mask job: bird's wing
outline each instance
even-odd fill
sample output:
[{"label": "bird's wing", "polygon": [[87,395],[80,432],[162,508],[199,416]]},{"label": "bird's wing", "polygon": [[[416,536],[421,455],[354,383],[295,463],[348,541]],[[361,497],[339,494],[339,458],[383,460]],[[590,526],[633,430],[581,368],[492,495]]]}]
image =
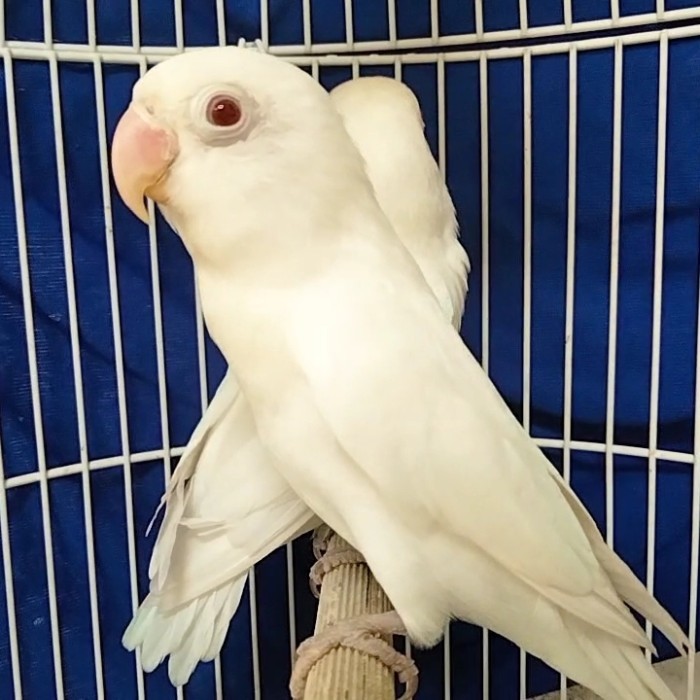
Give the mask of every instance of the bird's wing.
[{"label": "bird's wing", "polygon": [[124,633],[123,643],[128,650],[140,647],[145,670],[152,670],[169,655],[169,677],[176,686],[186,683],[197,663],[213,659],[220,650],[231,619],[238,608],[250,568],[278,547],[319,524],[313,514],[279,475],[260,443],[249,409],[233,374],[228,372],[202,420],[193,434],[164,499],[166,512],[152,556],[150,592]]},{"label": "bird's wing", "polygon": [[153,525],[160,509],[165,508],[165,512],[151,558],[148,574],[156,591],[161,587],[167,575],[170,557],[187,499],[187,484],[193,475],[208,435],[217,428],[223,418],[240,397],[239,386],[231,371],[228,371],[204,414],[195,428],[175,469],[148,528],[147,535]]},{"label": "bird's wing", "polygon": [[173,541],[167,568],[168,574],[159,590],[149,593],[123,635],[123,645],[130,650],[140,647],[144,669],[151,671],[169,655],[169,677],[175,685],[186,684],[198,661],[210,661],[219,653],[231,620],[241,601],[249,568],[279,546],[318,524],[304,503],[297,498],[269,466],[256,446],[239,450],[239,461],[234,465],[229,454],[220,454],[222,460],[202,464],[222,470],[218,477],[205,483],[203,493],[196,482]]},{"label": "bird's wing", "polygon": [[152,580],[151,591],[158,594],[164,606],[176,605],[214,588],[227,579],[244,574],[246,570],[276,548],[293,538],[308,521],[308,530],[313,527],[314,517],[277,472],[261,445],[247,404],[233,375],[229,370],[204,417],[197,427],[177,468],[165,497],[166,512],[153,553],[149,574]]},{"label": "bird's wing", "polygon": [[159,606],[163,609],[171,609],[213,590],[227,582],[247,574],[247,570],[280,546],[313,528],[318,522],[314,515],[278,474],[257,439],[257,434],[245,444],[238,444],[230,435],[234,430],[239,436],[245,426],[245,420],[227,421],[222,424],[232,430],[212,435],[212,445],[207,444],[193,481],[171,554],[168,577],[159,593]]},{"label": "bird's wing", "polygon": [[[550,474],[547,460],[516,420],[485,373],[430,298],[425,285],[393,268],[372,269],[373,254],[340,261],[324,278],[308,284],[285,313],[285,330],[291,355],[305,377],[306,386],[296,400],[311,402],[294,408],[299,416],[317,414],[373,493],[378,493],[387,510],[411,528],[434,526],[475,546],[548,598],[590,622],[643,645],[647,641],[605,578],[583,529]],[[307,484],[293,483],[300,496],[322,489],[334,467],[314,461],[312,448],[293,456],[287,443],[285,459],[296,460],[307,468]],[[344,510],[354,507],[340,483],[322,495],[333,501],[339,521],[346,520]],[[597,605],[588,605],[594,591]]]}]

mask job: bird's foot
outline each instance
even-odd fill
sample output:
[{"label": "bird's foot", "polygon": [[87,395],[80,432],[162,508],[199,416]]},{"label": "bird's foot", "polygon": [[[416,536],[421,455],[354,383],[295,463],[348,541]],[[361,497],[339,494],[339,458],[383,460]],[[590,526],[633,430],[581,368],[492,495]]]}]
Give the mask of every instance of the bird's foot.
[{"label": "bird's foot", "polygon": [[312,546],[314,555],[317,560],[322,558],[322,557],[328,548],[331,538],[334,533],[330,527],[324,524],[316,528],[313,533],[312,540]]},{"label": "bird's foot", "polygon": [[[318,560],[312,567],[309,573],[310,586],[313,593],[317,599],[320,595],[320,589],[324,576],[337,567],[348,564],[358,564],[365,563],[364,557],[355,549],[346,545],[333,546],[339,540],[327,526],[321,526],[314,535],[313,548]],[[327,532],[321,532],[322,528],[327,528]]]},{"label": "bird's foot", "polygon": [[293,700],[299,700],[304,697],[307,678],[314,665],[323,657],[335,648],[343,647],[359,651],[377,659],[397,675],[400,681],[405,684],[405,691],[399,700],[409,700],[414,697],[418,687],[418,670],[413,660],[398,651],[378,635],[406,635],[406,629],[396,610],[391,612],[365,615],[339,622],[328,627],[323,631],[304,641],[297,649],[297,656],[290,683],[290,690]]}]

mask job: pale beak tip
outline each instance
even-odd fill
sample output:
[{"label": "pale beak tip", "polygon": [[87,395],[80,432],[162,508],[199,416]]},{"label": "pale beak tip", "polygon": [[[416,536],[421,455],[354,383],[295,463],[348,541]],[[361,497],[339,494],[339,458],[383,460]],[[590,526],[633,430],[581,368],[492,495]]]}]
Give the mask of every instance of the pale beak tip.
[{"label": "pale beak tip", "polygon": [[121,186],[122,182],[121,178],[117,178],[115,173],[115,183],[118,195],[128,210],[137,218],[146,225],[150,223],[150,218],[147,206],[144,198],[144,194],[140,192],[138,187],[130,187],[127,189]]},{"label": "pale beak tip", "polygon": [[150,216],[146,205],[142,200],[141,205],[132,210],[135,216],[146,225],[150,225]]}]

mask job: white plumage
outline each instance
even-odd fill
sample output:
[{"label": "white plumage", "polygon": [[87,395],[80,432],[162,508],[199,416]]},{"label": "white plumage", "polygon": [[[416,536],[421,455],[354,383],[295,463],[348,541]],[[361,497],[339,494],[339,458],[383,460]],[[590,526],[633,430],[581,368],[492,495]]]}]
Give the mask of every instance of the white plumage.
[{"label": "white plumage", "polygon": [[[166,509],[149,570],[151,592],[124,635],[124,645],[131,650],[141,646],[143,668],[151,671],[169,654],[169,677],[176,686],[185,683],[200,660],[208,661],[218,653],[245,586],[248,568],[278,547],[321,523],[275,470],[258,439],[252,417],[232,372],[228,372],[187,445],[164,499]],[[463,313],[469,261],[457,238],[457,225],[453,204],[423,134],[423,124],[419,105],[409,88],[390,78],[368,77],[347,82],[330,92],[334,103],[362,157],[383,210],[436,293],[447,317],[458,327]],[[408,203],[397,181],[412,189],[412,197]],[[208,630],[217,630],[209,641]]]},{"label": "white plumage", "polygon": [[[207,325],[239,381],[262,444],[281,475],[314,513],[361,552],[417,645],[437,643],[449,618],[463,618],[497,631],[609,700],[673,700],[673,696],[640,651],[650,644],[624,604],[623,598],[653,620],[680,649],[688,642],[681,630],[602,541],[584,510],[522,428],[445,316],[445,311],[378,206],[362,163],[327,95],[306,73],[269,56],[232,48],[207,50],[167,60],[141,79],[134,92],[134,107],[149,130],[178,148],[162,150],[162,171],[144,162],[133,176],[114,168],[126,197],[137,210],[137,193],[147,192],[159,203],[193,256]],[[236,101],[245,118],[217,128],[204,106],[223,93]]]}]

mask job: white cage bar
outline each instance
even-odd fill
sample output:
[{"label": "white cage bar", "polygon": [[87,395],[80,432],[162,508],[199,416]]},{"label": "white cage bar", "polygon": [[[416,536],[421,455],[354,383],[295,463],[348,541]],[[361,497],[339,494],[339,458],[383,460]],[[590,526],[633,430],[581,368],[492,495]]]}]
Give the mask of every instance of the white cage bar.
[{"label": "white cage bar", "polygon": [[[517,25],[507,29],[487,30],[484,24],[484,0],[474,0],[475,16],[475,31],[451,34],[436,33],[436,22],[431,22],[431,31],[424,37],[399,38],[397,33],[396,12],[396,0],[388,0],[389,31],[386,39],[361,41],[355,40],[353,29],[353,0],[345,0],[346,37],[344,42],[314,42],[304,39],[294,44],[273,44],[269,38],[269,10],[267,0],[260,0],[260,38],[265,48],[275,54],[293,56],[306,53],[325,54],[355,50],[364,52],[379,51],[389,48],[405,50],[456,47],[481,42],[498,43],[524,39],[540,39],[568,33],[586,34],[644,28],[657,23],[676,23],[689,22],[700,18],[700,6],[665,10],[662,0],[657,0],[657,11],[620,15],[617,0],[612,0],[609,16],[605,18],[575,21],[573,15],[573,4],[571,0],[563,0],[563,22],[540,25],[528,24],[527,0],[518,0],[519,20]],[[142,45],[138,0],[131,0],[131,46],[119,45],[97,45],[102,54],[144,52],[148,54],[171,55],[179,50],[179,38],[184,29],[180,0],[174,0],[175,15],[178,19],[176,41],[172,47]],[[54,42],[50,20],[45,23],[44,42],[9,40],[2,42],[9,47],[55,49],[67,51],[90,51],[91,45]],[[221,0],[216,0],[220,26],[226,26],[225,9]],[[437,0],[431,0],[436,10],[431,10],[431,16],[437,18]],[[43,1],[50,6],[49,0]]]},{"label": "white cage bar", "polygon": [[[261,44],[296,64],[310,68],[315,78],[323,67],[345,67],[357,75],[364,67],[389,66],[400,79],[406,66],[435,65],[437,92],[438,160],[443,173],[447,172],[446,72],[451,64],[473,63],[478,68],[480,138],[482,294],[481,362],[489,372],[490,251],[489,72],[494,61],[519,59],[523,70],[523,367],[523,424],[530,429],[532,304],[533,170],[532,152],[533,62],[539,57],[557,54],[568,57],[568,134],[565,321],[562,438],[536,439],[539,446],[562,450],[564,478],[571,479],[572,452],[581,451],[603,455],[605,467],[605,507],[608,543],[614,545],[614,461],[617,456],[637,457],[648,461],[647,544],[646,586],[654,588],[656,532],[656,465],[661,460],[686,465],[693,474],[691,550],[688,631],[695,637],[698,596],[700,529],[700,379],[696,377],[693,453],[659,449],[658,439],[669,46],[674,41],[700,36],[700,24],[524,46],[491,46],[481,49],[479,44],[555,35],[640,27],[659,21],[676,22],[700,19],[700,7],[667,11],[662,0],[657,0],[655,13],[621,16],[618,0],[611,0],[609,19],[575,22],[571,0],[563,0],[563,25],[532,26],[526,0],[518,0],[519,27],[496,31],[485,30],[483,0],[474,0],[475,32],[467,34],[441,35],[438,0],[430,0],[430,35],[422,38],[398,38],[396,0],[387,0],[388,35],[385,41],[356,41],[352,0],[344,0],[345,43],[313,43],[311,0],[302,0],[303,40],[299,45],[271,45],[267,0],[260,0]],[[42,505],[44,545],[56,695],[62,698],[63,684],[49,505],[49,480],[80,474],[83,492],[96,692],[99,699],[104,695],[90,472],[117,468],[123,471],[131,601],[134,611],[138,602],[132,482],[132,471],[145,462],[162,461],[164,484],[168,484],[171,460],[182,455],[182,446],[172,446],[168,422],[165,347],[158,252],[155,224],[148,226],[162,447],[132,454],[129,441],[125,373],[109,177],[103,65],[136,65],[142,73],[148,65],[187,48],[183,0],[173,0],[176,39],[173,47],[142,46],[138,0],[130,0],[131,46],[98,45],[94,0],[86,0],[87,44],[54,43],[50,0],[44,0],[43,42],[7,40],[0,20],[0,50],[5,78],[12,176],[37,457],[36,471],[6,478],[0,449],[0,524],[10,637],[10,655],[15,697],[23,697],[12,573],[7,490],[38,485]],[[48,467],[46,460],[35,341],[15,103],[14,62],[25,60],[49,63],[60,211],[60,233],[63,243],[80,451],[78,463]],[[622,165],[624,54],[627,47],[646,44],[659,46],[657,158],[650,409],[650,428],[646,447],[615,443],[615,405]],[[59,67],[63,63],[86,63],[93,68],[110,299],[122,454],[94,460],[88,454],[65,163]],[[576,214],[579,57],[585,52],[608,48],[614,51],[610,259],[610,284],[605,435],[603,442],[575,440],[572,433],[573,356],[576,235]],[[253,688],[254,700],[263,698],[258,627],[258,605],[255,571],[251,571],[249,583]],[[294,558],[291,544],[286,546],[289,646],[292,659],[298,641],[295,611]],[[202,412],[208,403],[205,332],[198,298],[193,300],[196,309],[198,366]],[[452,697],[450,634],[445,637],[443,679],[445,700]],[[488,632],[483,632],[483,699],[489,700],[490,645]],[[225,0],[215,0],[217,43],[226,44]],[[139,656],[135,655],[137,698],[147,697]],[[224,698],[221,661],[215,663],[215,698]],[[520,653],[520,698],[526,698],[526,657]],[[688,700],[694,696],[693,666],[689,664]],[[389,49],[407,50],[402,56],[366,53]],[[568,694],[562,677],[561,698]],[[445,52],[441,48],[471,46]],[[364,53],[341,55],[350,50]]]}]

